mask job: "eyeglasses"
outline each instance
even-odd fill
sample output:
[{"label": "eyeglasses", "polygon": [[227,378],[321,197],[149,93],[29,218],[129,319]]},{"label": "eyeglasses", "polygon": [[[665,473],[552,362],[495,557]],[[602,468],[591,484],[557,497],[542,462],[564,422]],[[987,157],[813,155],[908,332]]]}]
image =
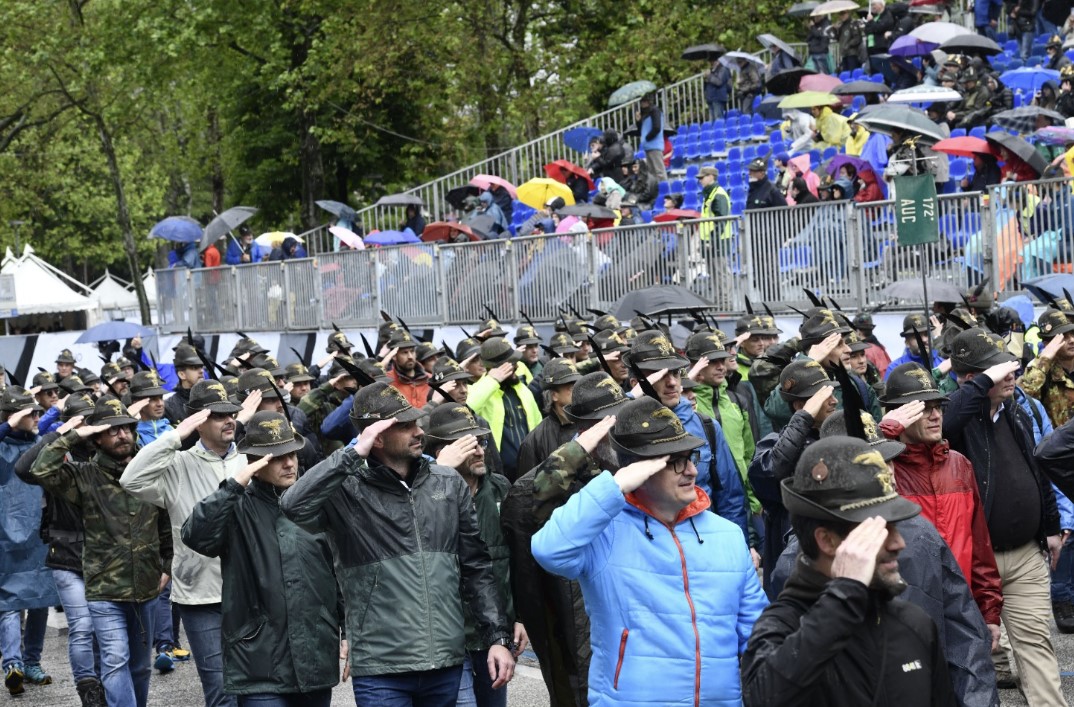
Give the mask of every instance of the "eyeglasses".
[{"label": "eyeglasses", "polygon": [[933,401],[925,404],[924,409],[924,416],[929,416],[933,412],[938,411],[942,414],[946,405],[946,401]]},{"label": "eyeglasses", "polygon": [[113,426],[102,432],[103,436],[111,438],[117,437],[125,433],[129,436],[131,431],[125,426],[121,425],[119,426]]},{"label": "eyeglasses", "polygon": [[489,440],[487,436],[484,436],[477,438],[477,446],[484,450],[489,447]]},{"label": "eyeglasses", "polygon": [[700,461],[701,454],[699,450],[695,450],[684,456],[682,455],[675,456],[669,459],[668,464],[675,474],[684,474],[688,467],[688,462],[696,468]]},{"label": "eyeglasses", "polygon": [[235,413],[228,413],[212,412],[209,417],[209,421],[210,420],[218,422],[228,420],[232,420],[236,418],[237,414]]}]

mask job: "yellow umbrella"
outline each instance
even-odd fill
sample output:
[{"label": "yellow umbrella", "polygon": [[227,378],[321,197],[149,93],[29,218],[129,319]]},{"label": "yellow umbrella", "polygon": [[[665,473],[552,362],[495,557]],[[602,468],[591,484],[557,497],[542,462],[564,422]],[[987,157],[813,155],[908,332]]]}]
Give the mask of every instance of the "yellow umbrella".
[{"label": "yellow umbrella", "polygon": [[542,209],[548,201],[556,197],[562,198],[568,206],[575,203],[573,194],[567,186],[550,178],[534,178],[521,185],[517,189],[517,197],[519,201],[535,209]]},{"label": "yellow umbrella", "polygon": [[805,91],[788,96],[779,102],[778,107],[782,109],[803,108],[809,108],[819,106],[826,106],[839,104],[841,102],[839,97],[827,92],[811,91]]}]

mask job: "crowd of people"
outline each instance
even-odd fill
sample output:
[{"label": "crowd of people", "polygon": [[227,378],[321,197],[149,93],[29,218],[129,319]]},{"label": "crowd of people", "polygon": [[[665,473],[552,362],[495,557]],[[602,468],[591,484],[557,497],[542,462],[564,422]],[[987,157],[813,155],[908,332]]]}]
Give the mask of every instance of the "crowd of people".
[{"label": "crowd of people", "polygon": [[999,688],[1020,687],[1031,705],[1065,705],[1049,626],[1074,633],[1074,531],[1073,408],[1074,305],[1054,300],[1030,330],[983,286],[903,321],[904,350],[892,358],[875,337],[873,315],[813,307],[789,339],[770,315],[746,314],[727,333],[698,310],[679,323],[693,330],[681,346],[673,345],[669,326],[640,313],[628,322],[598,311],[591,320],[563,314],[546,341],[530,323],[510,331],[491,318],[450,351],[386,316],[374,344],[356,348],[342,330],[331,333],[323,359],[283,365],[253,338],[242,337],[221,365],[208,358],[203,337],[189,332],[160,365],[132,339],[95,375],[65,349],[25,387],[10,382],[0,395],[0,546],[0,645],[6,689],[18,696],[52,680],[40,653],[49,607],[63,606],[70,667],[82,705],[146,705],[150,675],[192,658],[208,705],[328,705],[334,685],[350,678],[357,705],[504,705],[517,658],[532,645],[553,704],[864,704],[880,695],[904,705],[997,705]]}]

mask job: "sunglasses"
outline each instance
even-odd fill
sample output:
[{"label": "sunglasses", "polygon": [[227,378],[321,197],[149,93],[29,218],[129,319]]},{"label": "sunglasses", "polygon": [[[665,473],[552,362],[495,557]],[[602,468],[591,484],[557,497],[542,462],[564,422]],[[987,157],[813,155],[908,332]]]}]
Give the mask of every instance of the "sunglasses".
[{"label": "sunglasses", "polygon": [[220,422],[220,421],[231,420],[237,417],[237,413],[226,413],[214,412],[209,415],[209,420]]}]

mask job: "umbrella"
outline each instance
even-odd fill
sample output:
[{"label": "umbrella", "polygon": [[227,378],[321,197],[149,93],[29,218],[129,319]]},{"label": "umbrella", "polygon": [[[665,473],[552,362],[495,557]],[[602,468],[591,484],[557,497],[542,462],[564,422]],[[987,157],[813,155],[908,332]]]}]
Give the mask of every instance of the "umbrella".
[{"label": "umbrella", "polygon": [[330,226],[328,231],[346,245],[355,250],[365,250],[365,245],[360,236],[351,230],[341,226]]},{"label": "umbrella", "polygon": [[802,78],[798,87],[800,91],[832,92],[837,87],[844,84],[838,77],[826,74],[814,74]]},{"label": "umbrella", "polygon": [[93,343],[104,341],[115,341],[137,337],[147,338],[153,335],[153,330],[134,323],[120,320],[103,322],[87,329],[76,339],[75,344]]},{"label": "umbrella", "polygon": [[574,216],[583,219],[613,219],[617,216],[613,210],[602,206],[587,203],[565,206],[557,211],[562,216]]},{"label": "umbrella", "polygon": [[472,233],[479,236],[479,239],[492,239],[496,237],[495,226],[495,222],[492,217],[486,214],[478,213],[473,215],[466,221],[466,225],[470,228]]},{"label": "umbrella", "polygon": [[784,96],[792,94],[799,90],[799,82],[805,77],[815,74],[817,72],[801,67],[795,67],[790,69],[784,70],[779,72],[767,79],[766,84],[768,91],[774,94]]},{"label": "umbrella", "polygon": [[1074,293],[1074,275],[1063,273],[1046,275],[1023,282],[1023,286],[1033,294],[1043,303],[1047,303],[1049,299],[1056,300],[1065,299],[1064,290]]},{"label": "umbrella", "polygon": [[721,57],[718,61],[725,66],[733,71],[738,71],[739,67],[737,60],[742,59],[762,67],[766,65],[762,59],[752,54],[740,51],[731,51]]},{"label": "umbrella", "polygon": [[511,195],[512,199],[517,199],[517,194],[516,187],[506,180],[498,176],[485,174],[477,174],[470,180],[469,184],[488,191],[493,186],[497,186],[503,188]]},{"label": "umbrella", "polygon": [[793,18],[800,18],[809,16],[813,10],[818,6],[819,2],[798,2],[790,7],[785,14]]},{"label": "umbrella", "polygon": [[686,209],[670,209],[653,217],[653,222],[669,222],[681,220],[689,220],[702,218],[702,214],[698,211]]},{"label": "umbrella", "polygon": [[182,243],[194,243],[202,241],[203,230],[197,221],[187,216],[172,216],[164,219],[153,226],[149,233],[149,238],[157,238]]},{"label": "umbrella", "polygon": [[920,277],[895,281],[883,288],[882,293],[893,299],[925,302],[925,294],[922,286],[927,283],[928,294],[933,301],[950,302],[961,302],[961,290],[953,283],[928,278],[924,283]]},{"label": "umbrella", "polygon": [[478,196],[480,190],[476,186],[467,185],[456,187],[448,191],[445,196],[445,200],[456,209],[463,209],[465,198],[469,196]]},{"label": "umbrella", "polygon": [[257,209],[253,207],[237,206],[226,210],[214,218],[206,227],[198,250],[204,250],[257,213]]},{"label": "umbrella", "polygon": [[633,291],[624,295],[614,307],[614,315],[624,322],[634,317],[638,311],[651,316],[677,312],[684,313],[698,309],[714,309],[714,304],[702,298],[688,289],[678,285],[659,285]]},{"label": "umbrella", "polygon": [[656,91],[657,87],[653,82],[645,80],[637,81],[624,85],[611,94],[608,100],[608,106],[613,107],[625,104],[640,98],[645,95]]},{"label": "umbrella", "polygon": [[1074,142],[1074,128],[1058,126],[1047,126],[1036,131],[1035,136],[1038,141],[1048,145],[1057,146],[1065,146]]},{"label": "umbrella", "polygon": [[444,242],[458,242],[467,239],[471,241],[481,241],[480,236],[476,235],[470,227],[464,224],[452,222],[435,222],[427,225],[423,231],[420,239],[425,242],[443,241]]},{"label": "umbrella", "polygon": [[566,184],[568,175],[574,175],[585,180],[590,191],[596,188],[592,179],[586,170],[579,166],[566,160],[558,160],[544,165],[543,169],[548,176],[558,182]]},{"label": "umbrella", "polygon": [[835,87],[830,91],[835,95],[841,96],[866,95],[872,94],[885,95],[889,94],[893,91],[886,84],[865,80],[857,80]]},{"label": "umbrella", "polygon": [[991,120],[1005,129],[1014,130],[1023,135],[1027,135],[1036,131],[1038,118],[1043,117],[1050,121],[1053,126],[1062,126],[1065,120],[1064,116],[1056,111],[1043,108],[1039,106],[1024,106],[1019,108],[1003,111],[994,115]]},{"label": "umbrella", "polygon": [[707,60],[711,61],[717,59],[727,51],[724,47],[718,44],[703,44],[689,47],[682,53],[681,58],[684,60]]},{"label": "umbrella", "polygon": [[778,105],[781,109],[804,108],[810,108],[820,106],[828,106],[840,103],[841,99],[827,92],[805,91],[784,98]]},{"label": "umbrella", "polygon": [[827,166],[827,172],[832,175],[837,174],[840,167],[847,165],[852,166],[856,172],[860,172],[865,168],[872,170],[874,169],[868,161],[860,158],[844,154],[839,154],[830,159]]},{"label": "umbrella", "polygon": [[600,129],[595,127],[585,126],[579,126],[564,131],[563,136],[563,141],[566,146],[571,149],[581,153],[585,153],[589,151],[589,144],[594,139],[600,138],[604,132]]},{"label": "umbrella", "polygon": [[963,101],[963,96],[956,90],[938,86],[922,85],[893,92],[887,99],[887,103],[919,103],[950,102]]},{"label": "umbrella", "polygon": [[345,203],[331,200],[321,200],[314,202],[318,207],[337,217],[354,222],[356,215],[354,209]]},{"label": "umbrella", "polygon": [[[622,138],[636,138],[640,136],[640,130],[636,127],[630,127],[622,133]],[[669,138],[678,134],[678,130],[676,128],[665,125],[662,131],[665,137]]]},{"label": "umbrella", "polygon": [[974,34],[974,31],[963,26],[954,23],[937,21],[925,23],[912,30],[909,34],[923,41],[939,45],[957,36]]},{"label": "umbrella", "polygon": [[420,239],[408,228],[403,231],[388,230],[375,232],[368,235],[363,239],[366,245],[372,245],[385,246],[412,243],[421,243]]},{"label": "umbrella", "polygon": [[1043,174],[1048,165],[1043,155],[1031,144],[1022,137],[1011,135],[1009,133],[996,131],[986,135],[986,140],[995,146],[1006,149],[1012,157],[1025,164],[1039,175]]},{"label": "umbrella", "polygon": [[567,205],[575,203],[572,191],[563,184],[550,178],[534,178],[519,186],[517,190],[518,194],[518,200],[530,207],[541,210],[549,200],[556,197],[562,197]]},{"label": "umbrella", "polygon": [[305,242],[301,237],[291,232],[266,232],[255,238],[255,243],[267,247],[273,247],[287,238],[292,238],[301,243]]},{"label": "umbrella", "polygon": [[993,40],[985,36],[977,34],[967,34],[953,37],[942,43],[939,48],[949,54],[976,54],[986,56],[996,55],[1002,53],[1002,48]]},{"label": "umbrella", "polygon": [[995,156],[996,152],[986,139],[969,136],[950,138],[937,142],[932,148],[935,152],[941,152],[952,156],[971,157],[978,154]]},{"label": "umbrella", "polygon": [[381,197],[373,206],[383,206],[387,207],[394,206],[423,206],[423,200],[415,194],[405,193],[398,193],[400,194],[389,195]]},{"label": "umbrella", "polygon": [[834,14],[850,11],[852,12],[860,9],[857,3],[847,0],[829,0],[828,2],[824,2],[813,9],[810,15],[814,17],[824,16]]},{"label": "umbrella", "polygon": [[888,52],[893,56],[907,57],[922,56],[936,49],[939,45],[935,43],[926,42],[911,35],[905,35],[896,39],[891,45]]},{"label": "umbrella", "polygon": [[1038,68],[1023,68],[1011,70],[1001,74],[1000,79],[1004,86],[1014,91],[1021,91],[1027,93],[1034,93],[1040,90],[1044,83],[1050,80],[1059,81],[1059,71],[1036,67]]},{"label": "umbrella", "polygon": [[792,57],[797,58],[795,51],[785,42],[774,35],[770,34],[762,34],[757,36],[757,40],[766,48],[770,50],[777,49],[786,53]]},{"label": "umbrella", "polygon": [[890,134],[892,130],[908,131],[936,141],[946,138],[937,124],[930,120],[926,114],[921,110],[904,105],[884,105],[873,106],[859,113],[857,122],[874,131]]}]

